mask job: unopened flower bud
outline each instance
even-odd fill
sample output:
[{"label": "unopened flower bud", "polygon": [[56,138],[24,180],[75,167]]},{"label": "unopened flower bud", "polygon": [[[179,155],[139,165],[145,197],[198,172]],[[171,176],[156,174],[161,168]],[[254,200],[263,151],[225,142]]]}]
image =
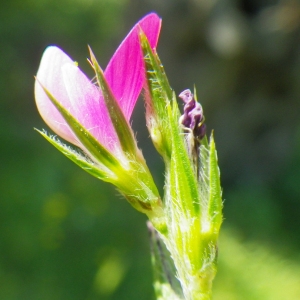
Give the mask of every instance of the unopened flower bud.
[{"label": "unopened flower bud", "polygon": [[186,128],[184,129],[189,129],[192,131],[195,138],[200,140],[205,136],[206,132],[206,126],[204,123],[204,118],[203,111],[202,107],[199,102],[197,102],[194,96],[189,89],[188,89],[179,94],[179,98],[181,98],[184,102],[185,103],[184,108],[184,112],[180,119],[180,123]]}]

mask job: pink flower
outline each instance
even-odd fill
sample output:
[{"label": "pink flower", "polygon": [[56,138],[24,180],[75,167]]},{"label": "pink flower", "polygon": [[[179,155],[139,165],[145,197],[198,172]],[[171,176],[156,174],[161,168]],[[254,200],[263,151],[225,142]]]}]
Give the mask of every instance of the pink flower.
[{"label": "pink flower", "polygon": [[95,72],[98,85],[94,84],[82,72],[74,61],[60,49],[54,46],[48,47],[44,52],[37,75],[35,86],[35,96],[38,109],[43,119],[57,135],[82,149],[84,153],[80,151],[75,151],[55,138],[40,131],[41,135],[72,161],[89,173],[97,178],[114,184],[136,210],[152,215],[154,211],[161,210],[161,202],[159,193],[144,159],[136,143],[129,121],[138,97],[146,80],[146,72],[144,65],[143,53],[140,44],[139,35],[141,30],[146,34],[152,49],[156,48],[161,25],[161,19],[153,13],[146,16],[136,24],[121,44],[110,61],[104,74],[91,51],[91,64]]},{"label": "pink flower", "polygon": [[[82,148],[84,148],[62,116],[48,98],[41,85],[51,92],[54,97],[59,101],[61,105],[69,111],[105,148],[117,155],[120,149],[119,140],[109,116],[100,88],[92,83],[84,74],[73,60],[60,49],[54,46],[50,46],[44,52],[37,75],[38,82],[35,85],[35,98],[38,109],[43,119],[54,132],[66,140]],[[106,79],[128,123],[132,112],[142,88],[145,80],[145,73],[142,53],[139,41],[138,33],[141,28],[146,35],[152,48],[156,48],[161,25],[161,20],[156,14],[152,13],[146,16],[135,25],[121,44],[111,59],[104,73]]]}]

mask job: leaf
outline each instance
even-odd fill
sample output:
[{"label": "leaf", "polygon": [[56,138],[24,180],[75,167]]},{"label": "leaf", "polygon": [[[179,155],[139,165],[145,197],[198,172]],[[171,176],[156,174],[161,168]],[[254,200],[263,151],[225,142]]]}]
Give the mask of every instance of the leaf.
[{"label": "leaf", "polygon": [[223,205],[222,198],[222,194],[220,182],[220,171],[219,171],[217,155],[213,134],[211,134],[209,146],[209,193],[208,212],[209,216],[210,216],[214,231],[218,233],[222,222],[222,211]]},{"label": "leaf", "polygon": [[115,175],[108,170],[103,170],[97,165],[88,158],[77,152],[72,149],[66,145],[64,144],[54,137],[49,136],[44,132],[41,131],[37,129],[34,129],[38,132],[49,142],[61,152],[68,158],[84,170],[95,177],[101,180],[108,182],[114,182],[115,176]]},{"label": "leaf", "polygon": [[176,199],[176,203],[175,208],[178,204],[187,218],[197,216],[199,215],[199,196],[197,183],[194,171],[183,140],[184,135],[178,123],[179,116],[179,112],[175,96],[174,94],[172,109],[171,107],[169,107],[170,121],[170,139],[172,142],[172,152],[170,168],[170,175],[172,181],[170,185],[172,190],[171,193],[174,200]]},{"label": "leaf", "polygon": [[146,111],[147,125],[153,142],[158,152],[163,156],[165,160],[169,160],[171,155],[171,146],[169,126],[170,121],[168,113],[166,108],[170,103],[172,99],[172,91],[165,73],[157,54],[153,52],[146,37],[142,31],[140,34],[140,42],[144,55],[144,59],[146,70],[147,84],[145,88],[146,90],[145,96],[146,102]]}]

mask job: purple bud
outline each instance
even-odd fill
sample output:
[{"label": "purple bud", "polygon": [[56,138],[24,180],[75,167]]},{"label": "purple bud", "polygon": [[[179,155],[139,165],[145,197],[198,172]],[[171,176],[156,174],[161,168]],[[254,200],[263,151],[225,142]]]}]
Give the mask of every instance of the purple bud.
[{"label": "purple bud", "polygon": [[194,96],[188,88],[181,93],[180,93],[179,97],[183,100],[185,104],[184,106],[184,110],[183,114],[180,119],[181,124],[186,128],[190,129],[193,133],[194,137],[201,140],[204,136],[206,132],[206,127],[204,123],[204,119],[202,106],[195,100]]}]

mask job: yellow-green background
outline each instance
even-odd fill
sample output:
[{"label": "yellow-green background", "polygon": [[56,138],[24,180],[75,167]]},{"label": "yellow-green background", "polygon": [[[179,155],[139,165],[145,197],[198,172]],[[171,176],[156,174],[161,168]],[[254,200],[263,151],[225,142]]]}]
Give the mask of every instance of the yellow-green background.
[{"label": "yellow-green background", "polygon": [[[92,79],[93,75],[86,61],[88,43],[92,48],[103,68],[118,45],[134,23],[148,12],[155,11],[164,19],[158,50],[170,81],[177,94],[196,85],[199,99],[204,107],[209,132],[214,128],[220,163],[225,203],[225,219],[219,245],[219,270],[214,287],[214,300],[265,300],[300,299],[300,112],[300,6],[299,1],[247,0],[3,0],[0,9],[0,252],[0,300],[37,300],[154,299],[147,233],[144,216],[135,211],[117,193],[114,188],[91,177],[69,161],[36,133],[32,127],[47,128],[39,116],[34,103],[33,84],[43,50],[48,44],[56,44],[65,50]],[[134,114],[133,123],[138,139],[158,185],[162,189],[163,177],[163,163],[154,152],[145,127],[143,104],[140,100]]]}]

